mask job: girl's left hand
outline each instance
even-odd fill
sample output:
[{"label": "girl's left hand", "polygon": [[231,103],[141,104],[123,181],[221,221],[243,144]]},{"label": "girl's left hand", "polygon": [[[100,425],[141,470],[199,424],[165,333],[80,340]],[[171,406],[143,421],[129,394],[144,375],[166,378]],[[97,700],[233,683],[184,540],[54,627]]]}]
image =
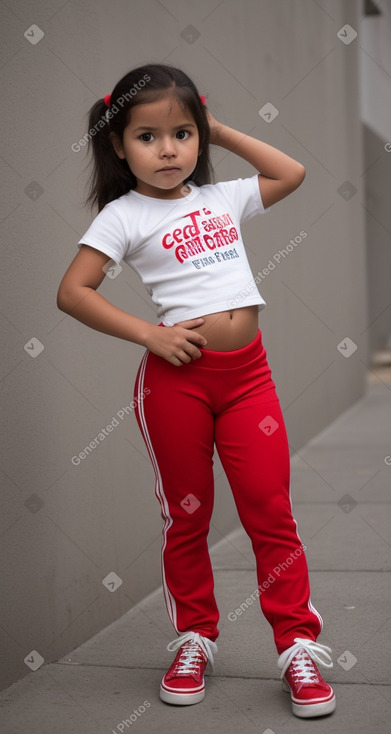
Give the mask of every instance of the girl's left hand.
[{"label": "girl's left hand", "polygon": [[206,109],[206,112],[210,130],[210,144],[218,144],[219,131],[222,125],[215,119],[208,109]]}]

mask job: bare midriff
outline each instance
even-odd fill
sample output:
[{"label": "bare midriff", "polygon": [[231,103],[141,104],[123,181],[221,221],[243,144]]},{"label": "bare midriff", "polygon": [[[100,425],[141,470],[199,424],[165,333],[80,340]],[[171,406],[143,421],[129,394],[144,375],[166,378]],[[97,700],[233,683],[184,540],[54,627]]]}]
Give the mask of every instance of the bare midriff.
[{"label": "bare midriff", "polygon": [[200,326],[195,327],[194,330],[205,337],[207,341],[207,345],[202,348],[218,351],[231,351],[246,346],[255,339],[258,331],[258,307],[255,305],[244,307],[211,314],[203,315],[204,323]]}]

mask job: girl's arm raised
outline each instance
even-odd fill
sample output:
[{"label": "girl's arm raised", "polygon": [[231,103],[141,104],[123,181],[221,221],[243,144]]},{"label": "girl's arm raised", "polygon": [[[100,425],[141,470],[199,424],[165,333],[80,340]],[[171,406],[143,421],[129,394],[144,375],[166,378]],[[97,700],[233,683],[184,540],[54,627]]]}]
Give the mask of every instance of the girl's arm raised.
[{"label": "girl's arm raised", "polygon": [[263,203],[266,209],[291,193],[301,184],[305,176],[305,170],[304,166],[279,150],[265,143],[218,122],[207,109],[210,131],[210,142],[234,153],[253,165],[259,172],[259,186]]}]

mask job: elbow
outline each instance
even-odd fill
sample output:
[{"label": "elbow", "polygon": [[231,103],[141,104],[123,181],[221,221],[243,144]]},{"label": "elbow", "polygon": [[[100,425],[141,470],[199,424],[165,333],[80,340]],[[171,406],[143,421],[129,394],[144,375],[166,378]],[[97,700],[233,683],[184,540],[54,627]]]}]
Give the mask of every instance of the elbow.
[{"label": "elbow", "polygon": [[64,302],[63,302],[61,298],[57,295],[57,300],[56,304],[58,309],[63,312],[66,313],[67,313],[67,309]]},{"label": "elbow", "polygon": [[[86,295],[86,288],[76,286],[68,282],[60,283],[57,294],[57,299],[56,301],[58,309],[72,316],[75,309],[83,300]],[[91,290],[91,288],[87,288],[87,292]]]},{"label": "elbow", "polygon": [[303,182],[306,176],[306,170],[304,166],[300,164],[299,181],[299,185]]},{"label": "elbow", "polygon": [[293,188],[291,189],[293,190],[297,189],[302,183],[304,180],[306,175],[306,171],[305,167],[301,164],[297,164],[297,168],[293,177],[292,184]]},{"label": "elbow", "polygon": [[66,296],[66,294],[62,288],[61,287],[58,289],[56,302],[57,308],[65,313],[69,313],[70,309],[69,305],[69,301]]},{"label": "elbow", "polygon": [[306,169],[301,164],[297,164],[294,169],[289,176],[285,179],[284,184],[284,197],[295,191],[302,183],[305,177],[306,173]]}]

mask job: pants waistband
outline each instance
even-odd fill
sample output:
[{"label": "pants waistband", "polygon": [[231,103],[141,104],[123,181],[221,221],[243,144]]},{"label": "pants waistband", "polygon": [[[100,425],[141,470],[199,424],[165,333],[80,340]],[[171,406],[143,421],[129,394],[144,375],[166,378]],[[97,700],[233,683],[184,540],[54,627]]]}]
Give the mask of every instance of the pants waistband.
[{"label": "pants waistband", "polygon": [[[202,368],[217,369],[226,369],[238,367],[245,365],[260,356],[264,349],[262,342],[262,334],[259,328],[256,337],[247,345],[239,349],[228,351],[218,351],[199,347],[200,351],[203,355],[199,359],[193,360],[189,363],[182,365],[181,369],[191,366]],[[158,326],[165,326],[162,322]]]}]

